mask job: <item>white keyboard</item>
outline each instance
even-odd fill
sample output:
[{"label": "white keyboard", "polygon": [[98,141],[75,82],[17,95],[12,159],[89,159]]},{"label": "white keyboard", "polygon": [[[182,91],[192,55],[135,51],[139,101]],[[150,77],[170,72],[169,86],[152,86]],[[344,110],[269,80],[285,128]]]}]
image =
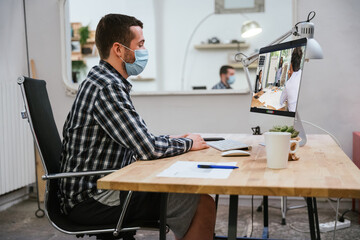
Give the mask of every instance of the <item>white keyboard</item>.
[{"label": "white keyboard", "polygon": [[226,140],[215,141],[207,142],[208,145],[220,151],[226,151],[238,149],[246,149],[250,150],[251,148],[251,147],[239,141],[237,141],[229,139],[224,139]]}]

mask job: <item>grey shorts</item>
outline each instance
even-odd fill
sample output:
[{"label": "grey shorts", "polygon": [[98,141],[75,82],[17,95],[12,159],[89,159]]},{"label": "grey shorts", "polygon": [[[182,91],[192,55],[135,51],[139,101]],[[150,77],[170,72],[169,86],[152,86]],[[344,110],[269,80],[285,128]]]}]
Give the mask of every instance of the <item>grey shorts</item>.
[{"label": "grey shorts", "polygon": [[[83,224],[102,224],[117,223],[122,207],[120,203],[123,203],[127,195],[127,192],[111,191],[106,191],[106,192],[85,201],[75,206],[70,212],[69,217],[74,221]],[[182,238],[187,232],[196,211],[200,197],[200,195],[193,194],[168,193],[167,210],[167,224],[174,233],[177,238]],[[159,220],[160,204],[160,193],[140,192],[133,192],[132,198],[128,207],[124,222],[128,221],[129,222],[136,220]]]},{"label": "grey shorts", "polygon": [[167,223],[178,239],[182,238],[187,232],[196,211],[200,197],[200,195],[194,194],[183,194],[171,193],[168,195],[167,218]]}]

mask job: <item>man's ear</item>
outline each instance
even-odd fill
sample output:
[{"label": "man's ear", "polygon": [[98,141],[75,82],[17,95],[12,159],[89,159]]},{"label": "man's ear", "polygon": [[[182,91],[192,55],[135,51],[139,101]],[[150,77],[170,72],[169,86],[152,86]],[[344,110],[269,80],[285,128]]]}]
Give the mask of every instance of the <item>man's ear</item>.
[{"label": "man's ear", "polygon": [[121,45],[122,44],[117,43],[119,42],[114,42],[112,46],[111,50],[114,54],[118,56],[122,56],[123,55],[123,51],[124,51]]},{"label": "man's ear", "polygon": [[225,79],[226,81],[226,75],[227,74],[223,73],[220,75],[220,79]]}]

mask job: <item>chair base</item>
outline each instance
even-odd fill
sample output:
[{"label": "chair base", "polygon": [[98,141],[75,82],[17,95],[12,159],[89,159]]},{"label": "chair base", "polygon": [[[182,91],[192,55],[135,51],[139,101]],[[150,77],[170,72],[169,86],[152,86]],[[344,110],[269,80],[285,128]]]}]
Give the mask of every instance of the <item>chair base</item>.
[{"label": "chair base", "polygon": [[[128,232],[120,232],[118,236],[115,237],[112,232],[97,234],[89,234],[90,238],[92,236],[96,236],[96,239],[99,240],[114,240],[118,239],[129,240],[135,240],[134,236],[136,235],[136,231],[130,231]],[[75,236],[78,238],[82,238],[86,235],[84,234],[79,234]]]}]

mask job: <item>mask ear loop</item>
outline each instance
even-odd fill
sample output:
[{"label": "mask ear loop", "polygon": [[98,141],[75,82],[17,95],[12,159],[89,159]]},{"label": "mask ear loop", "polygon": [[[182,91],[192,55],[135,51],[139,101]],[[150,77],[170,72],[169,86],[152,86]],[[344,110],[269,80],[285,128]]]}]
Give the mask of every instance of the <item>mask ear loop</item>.
[{"label": "mask ear loop", "polygon": [[[133,51],[133,50],[120,43],[119,44],[121,45],[125,48],[129,50]],[[128,63],[120,56],[119,57],[124,63]]]},{"label": "mask ear loop", "polygon": [[120,56],[119,57],[124,63],[128,63],[126,62],[125,62],[123,58]]},{"label": "mask ear loop", "polygon": [[121,45],[127,49],[131,51],[136,52],[123,44],[119,43]]}]

